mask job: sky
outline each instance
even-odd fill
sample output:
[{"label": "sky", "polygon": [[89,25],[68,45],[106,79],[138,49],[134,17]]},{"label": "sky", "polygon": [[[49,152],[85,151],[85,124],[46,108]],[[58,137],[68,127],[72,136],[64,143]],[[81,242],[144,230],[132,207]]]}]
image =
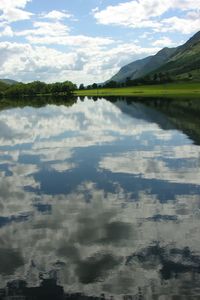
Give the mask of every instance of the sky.
[{"label": "sky", "polygon": [[183,43],[200,29],[200,0],[76,0],[0,0],[0,78],[9,78],[19,81],[28,82],[36,80],[50,82],[70,80],[77,84],[90,84],[96,82],[103,82],[111,77],[124,65],[138,59],[154,54],[165,46],[173,47]]}]

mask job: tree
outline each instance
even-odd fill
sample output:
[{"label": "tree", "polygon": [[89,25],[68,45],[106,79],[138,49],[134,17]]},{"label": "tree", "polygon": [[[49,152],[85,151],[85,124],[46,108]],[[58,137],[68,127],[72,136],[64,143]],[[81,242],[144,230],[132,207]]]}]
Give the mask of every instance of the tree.
[{"label": "tree", "polygon": [[153,76],[153,81],[157,81],[158,79],[158,74],[156,72]]},{"label": "tree", "polygon": [[79,89],[80,90],[84,90],[85,89],[84,84],[80,84]]},{"label": "tree", "polygon": [[194,78],[193,77],[191,73],[188,73],[188,78],[190,79]]},{"label": "tree", "polygon": [[97,89],[98,87],[99,86],[95,83],[93,83],[92,86],[93,89]]},{"label": "tree", "polygon": [[31,96],[49,94],[64,94],[70,95],[76,88],[77,90],[77,86],[70,81],[51,83],[52,84],[47,84],[43,82],[37,81],[25,84],[21,83],[18,83],[9,87],[4,93],[8,96],[17,96],[15,97],[24,96]]},{"label": "tree", "polygon": [[119,86],[119,85],[115,80],[114,82],[113,80],[108,82],[103,86],[106,88],[115,88]]},{"label": "tree", "polygon": [[128,86],[132,86],[133,85],[132,81],[130,77],[127,77],[126,80],[125,85]]}]

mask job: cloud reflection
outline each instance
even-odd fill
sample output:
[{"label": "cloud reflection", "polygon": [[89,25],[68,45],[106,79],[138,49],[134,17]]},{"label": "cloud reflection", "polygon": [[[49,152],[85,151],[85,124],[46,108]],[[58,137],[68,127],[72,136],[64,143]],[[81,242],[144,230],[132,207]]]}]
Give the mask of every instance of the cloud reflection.
[{"label": "cloud reflection", "polygon": [[[103,290],[113,294],[130,293],[135,294],[139,287],[145,288],[151,281],[161,295],[163,289],[160,274],[164,272],[160,263],[153,258],[151,252],[146,253],[142,264],[137,258],[145,247],[149,252],[155,240],[165,250],[160,250],[167,261],[168,250],[172,252],[174,248],[182,250],[187,247],[197,256],[200,251],[198,240],[199,224],[199,214],[193,215],[194,210],[198,211],[200,207],[200,200],[198,194],[191,199],[186,195],[164,205],[156,198],[144,193],[134,202],[129,202],[129,195],[121,189],[121,195],[114,193],[109,193],[105,196],[104,190],[97,189],[94,183],[88,182],[79,187],[72,194],[51,197],[46,195],[41,196],[40,201],[51,206],[50,214],[45,214],[35,209],[31,218],[24,223],[14,222],[1,228],[1,238],[4,242],[3,249],[11,249],[13,244],[23,259],[24,265],[16,264],[15,276],[25,278],[30,285],[34,284],[40,272],[50,272],[55,269],[65,289],[74,292],[78,290],[90,294],[100,294]],[[184,266],[184,270],[176,279],[177,284],[176,291],[188,272],[198,273],[197,269]],[[162,216],[173,216],[173,218],[160,218],[159,225],[154,217],[158,214]],[[0,258],[4,259],[7,252],[2,249]],[[34,203],[30,194],[26,202]],[[178,263],[185,265],[181,256]],[[87,201],[87,194],[90,194],[90,202]],[[13,279],[14,269],[11,275]],[[172,269],[171,273],[176,272]]]},{"label": "cloud reflection", "polygon": [[[71,292],[82,292],[88,295],[99,295],[103,292],[120,299],[123,294],[142,295],[150,299],[153,295],[161,297],[177,295],[184,296],[183,283],[195,289],[200,282],[199,273],[200,252],[199,235],[200,200],[199,192],[200,172],[200,148],[196,146],[181,132],[173,130],[164,130],[153,120],[161,117],[156,112],[150,117],[141,105],[131,106],[131,115],[124,112],[124,105],[115,105],[102,99],[96,102],[87,99],[83,102],[79,101],[71,107],[50,105],[39,109],[30,108],[7,110],[0,112],[0,124],[4,131],[0,137],[0,155],[1,159],[0,170],[0,256],[3,263],[0,267],[0,285],[4,287],[7,281],[18,278],[23,279],[31,286],[39,285],[39,275],[56,273],[65,290]],[[163,186],[170,191],[168,201],[163,202],[160,198]]]},{"label": "cloud reflection", "polygon": [[104,157],[99,164],[100,168],[107,169],[114,173],[124,173],[131,174],[147,179],[152,179],[161,180],[178,183],[200,185],[200,148],[194,145],[190,145],[188,146],[178,147],[174,147],[169,150],[169,147],[161,146],[157,146],[155,150],[153,149],[150,151],[133,151],[117,154],[119,155]]}]

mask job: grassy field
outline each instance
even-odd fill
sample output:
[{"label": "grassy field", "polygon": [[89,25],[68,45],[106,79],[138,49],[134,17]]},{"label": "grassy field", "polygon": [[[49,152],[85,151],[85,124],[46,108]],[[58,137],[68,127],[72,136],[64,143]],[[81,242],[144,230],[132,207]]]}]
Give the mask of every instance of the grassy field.
[{"label": "grassy field", "polygon": [[150,96],[158,97],[179,96],[183,97],[184,96],[200,97],[200,83],[178,83],[174,84],[173,82],[173,84],[151,85],[137,86],[133,87],[119,88],[100,88],[92,90],[78,90],[74,92],[78,96],[97,96],[101,97],[106,96],[125,96],[146,97]]}]

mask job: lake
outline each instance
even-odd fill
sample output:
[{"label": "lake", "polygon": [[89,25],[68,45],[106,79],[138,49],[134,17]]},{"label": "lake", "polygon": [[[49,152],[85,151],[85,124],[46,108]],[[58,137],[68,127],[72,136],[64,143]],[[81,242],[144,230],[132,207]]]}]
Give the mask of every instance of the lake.
[{"label": "lake", "polygon": [[67,104],[52,101],[42,106],[38,104],[20,105],[19,101],[14,104],[1,106],[0,119],[0,300],[6,295],[27,293],[27,299],[32,299],[31,294],[38,293],[38,299],[50,299],[42,293],[55,290],[52,299],[89,299],[95,296],[101,299],[200,299],[200,131],[200,104],[199,100],[141,99],[112,98],[108,99],[79,98],[70,100]]}]

